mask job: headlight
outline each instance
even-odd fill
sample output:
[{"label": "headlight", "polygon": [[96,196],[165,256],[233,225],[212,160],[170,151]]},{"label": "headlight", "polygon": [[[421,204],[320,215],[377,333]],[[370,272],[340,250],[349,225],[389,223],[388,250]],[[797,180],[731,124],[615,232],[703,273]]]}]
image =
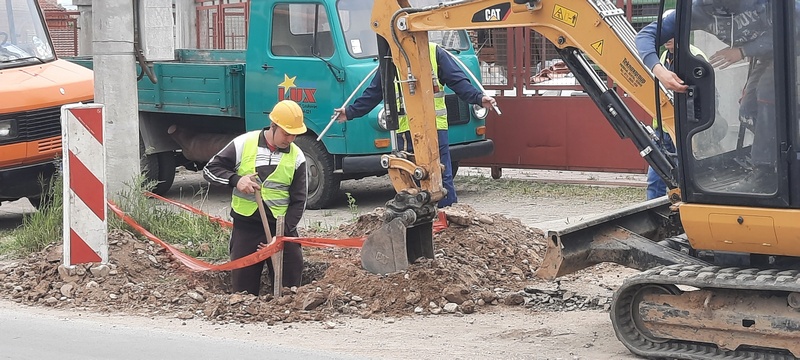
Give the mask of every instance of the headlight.
[{"label": "headlight", "polygon": [[12,139],[17,137],[17,126],[16,120],[2,120],[0,123],[0,140],[5,140]]},{"label": "headlight", "polygon": [[473,104],[472,109],[473,116],[474,116],[479,119],[482,120],[486,118],[488,114],[488,109],[476,104]]},{"label": "headlight", "polygon": [[377,119],[379,127],[384,130],[388,130],[387,124],[387,120],[386,111],[382,110],[378,112],[378,119]]}]

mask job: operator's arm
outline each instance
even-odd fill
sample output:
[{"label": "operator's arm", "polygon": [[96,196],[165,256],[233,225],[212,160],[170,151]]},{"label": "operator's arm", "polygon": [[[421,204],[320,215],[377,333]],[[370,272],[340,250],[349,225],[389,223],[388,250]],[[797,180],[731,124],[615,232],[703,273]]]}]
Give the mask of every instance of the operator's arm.
[{"label": "operator's arm", "polygon": [[290,202],[284,220],[285,226],[284,233],[288,236],[298,236],[297,227],[303,215],[306,206],[307,192],[307,165],[305,157],[302,152],[298,155],[295,167],[295,171],[293,179],[289,189]]},{"label": "operator's arm", "polygon": [[443,48],[437,46],[436,51],[436,59],[438,66],[438,70],[437,74],[441,82],[451,89],[457,96],[467,103],[480,105],[484,95],[469,80],[466,75],[456,63],[446,52]]},{"label": "operator's arm", "polygon": [[368,113],[383,100],[381,77],[379,73],[376,73],[373,78],[369,86],[364,91],[361,96],[356,99],[353,104],[346,107],[346,116],[348,120],[366,115]]},{"label": "operator's arm", "polygon": [[204,168],[203,173],[205,179],[213,184],[226,185],[232,187],[236,187],[238,182],[241,177],[236,172],[240,160],[239,155],[243,146],[246,133],[237,137],[225,146],[221,151],[214,155]]},{"label": "operator's arm", "polygon": [[643,61],[646,67],[653,70],[655,66],[660,64],[658,52],[658,48],[665,44],[667,41],[675,36],[675,13],[673,12],[663,18],[662,23],[661,38],[656,42],[657,25],[656,21],[652,22],[640,30],[635,37],[635,42],[636,48],[640,57]]}]

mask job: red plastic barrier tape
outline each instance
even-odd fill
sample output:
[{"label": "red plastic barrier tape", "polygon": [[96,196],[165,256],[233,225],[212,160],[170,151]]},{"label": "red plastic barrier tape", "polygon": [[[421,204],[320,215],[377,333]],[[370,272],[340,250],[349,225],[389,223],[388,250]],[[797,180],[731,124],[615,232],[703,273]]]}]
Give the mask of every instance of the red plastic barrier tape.
[{"label": "red plastic barrier tape", "polygon": [[123,212],[109,199],[108,204],[109,208],[127,224],[150,240],[158,244],[163,247],[168,251],[179,261],[193,271],[220,271],[237,269],[249,266],[258,263],[267,259],[282,249],[283,245],[283,241],[277,241],[264,248],[263,248],[252,254],[238,259],[221,264],[211,264],[194,258],[181,252],[171,245],[163,241],[145,229],[134,220]]},{"label": "red plastic barrier tape", "polygon": [[360,248],[366,238],[329,239],[321,238],[289,237],[277,237],[275,242],[266,247],[261,249],[254,253],[238,259],[221,264],[211,264],[195,258],[183,253],[176,248],[160,239],[144,228],[133,219],[122,211],[109,199],[108,207],[127,224],[140,233],[148,239],[160,245],[168,251],[180,262],[191,270],[196,272],[203,271],[221,271],[238,269],[253,265],[267,259],[282,249],[285,241],[295,242],[305,246],[322,247],[343,247]]},{"label": "red plastic barrier tape", "polygon": [[437,219],[434,221],[433,226],[433,230],[434,234],[440,232],[444,230],[448,227],[448,225],[445,212],[440,211],[439,210]]},{"label": "red plastic barrier tape", "polygon": [[198,209],[188,205],[169,199],[163,197],[151,192],[147,191],[144,194],[149,197],[157,199],[165,202],[180,208],[202,216],[207,217],[211,221],[216,223],[224,227],[232,228],[232,223],[228,221],[218,217],[205,213]]}]

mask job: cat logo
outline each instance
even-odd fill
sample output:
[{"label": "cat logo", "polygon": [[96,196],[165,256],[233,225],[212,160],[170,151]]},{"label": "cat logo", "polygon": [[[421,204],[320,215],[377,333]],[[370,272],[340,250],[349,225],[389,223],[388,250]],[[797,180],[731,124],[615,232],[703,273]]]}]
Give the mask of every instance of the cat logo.
[{"label": "cat logo", "polygon": [[512,4],[508,3],[503,3],[485,8],[473,14],[472,23],[494,22],[507,20],[506,19],[510,13],[509,10]]},{"label": "cat logo", "polygon": [[486,9],[485,12],[485,17],[486,21],[498,21],[501,19],[500,14],[500,9],[495,8],[493,9]]}]

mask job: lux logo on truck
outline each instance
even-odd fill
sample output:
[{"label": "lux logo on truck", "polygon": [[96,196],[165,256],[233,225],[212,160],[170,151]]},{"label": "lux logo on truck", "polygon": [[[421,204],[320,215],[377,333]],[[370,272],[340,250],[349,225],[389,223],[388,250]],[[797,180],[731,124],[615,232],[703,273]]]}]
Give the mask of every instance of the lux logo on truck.
[{"label": "lux logo on truck", "polygon": [[287,99],[289,99],[299,103],[316,103],[315,94],[317,89],[313,88],[305,88],[297,87],[294,83],[296,76],[290,78],[285,74],[285,80],[278,85],[278,100],[281,101]]}]

